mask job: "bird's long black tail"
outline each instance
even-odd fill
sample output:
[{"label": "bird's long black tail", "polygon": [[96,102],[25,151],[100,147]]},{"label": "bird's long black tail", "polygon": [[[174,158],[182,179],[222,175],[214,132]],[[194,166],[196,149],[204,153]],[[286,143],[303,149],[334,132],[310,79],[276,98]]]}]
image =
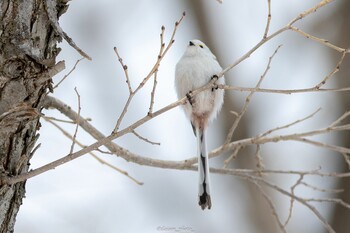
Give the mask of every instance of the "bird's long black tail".
[{"label": "bird's long black tail", "polygon": [[197,144],[198,162],[199,184],[198,194],[199,198],[199,204],[203,210],[206,208],[211,209],[210,185],[209,170],[208,155],[206,141],[206,135],[205,130],[200,129],[197,125],[196,130]]}]

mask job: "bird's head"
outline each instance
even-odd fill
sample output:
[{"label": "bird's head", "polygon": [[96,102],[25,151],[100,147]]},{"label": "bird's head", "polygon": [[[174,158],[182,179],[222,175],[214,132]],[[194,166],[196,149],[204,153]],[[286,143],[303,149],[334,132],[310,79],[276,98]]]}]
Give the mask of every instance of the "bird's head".
[{"label": "bird's head", "polygon": [[196,39],[192,40],[190,40],[186,50],[185,53],[186,56],[208,56],[212,58],[216,59],[215,55],[213,55],[209,48],[201,41]]}]

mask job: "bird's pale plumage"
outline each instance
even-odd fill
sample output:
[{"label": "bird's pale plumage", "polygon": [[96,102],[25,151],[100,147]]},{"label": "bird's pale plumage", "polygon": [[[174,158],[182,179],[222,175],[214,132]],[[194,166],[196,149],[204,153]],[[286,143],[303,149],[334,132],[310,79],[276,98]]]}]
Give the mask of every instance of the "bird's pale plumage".
[{"label": "bird's pale plumage", "polygon": [[[206,141],[206,130],[209,123],[216,117],[222,106],[224,93],[222,89],[210,89],[199,93],[191,98],[184,106],[184,110],[191,123],[197,138],[199,185],[199,204],[204,210],[206,207],[211,208],[210,187],[208,156]],[[182,98],[188,94],[191,91],[203,86],[209,82],[214,76],[222,71],[222,69],[217,60],[208,47],[202,42],[198,40],[191,40],[185,52],[177,64],[175,72],[175,85],[178,97],[178,98]],[[217,84],[224,84],[224,79],[223,77],[217,80]]]}]

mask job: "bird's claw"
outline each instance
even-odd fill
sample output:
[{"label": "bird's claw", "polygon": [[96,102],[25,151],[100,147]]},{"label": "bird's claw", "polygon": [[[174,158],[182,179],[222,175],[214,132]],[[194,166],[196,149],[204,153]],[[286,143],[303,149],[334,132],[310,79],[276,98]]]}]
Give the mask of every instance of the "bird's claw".
[{"label": "bird's claw", "polygon": [[214,79],[215,80],[212,88],[212,93],[213,91],[218,89],[218,85],[216,84],[216,80],[217,81],[219,77],[215,74],[215,76],[214,74],[211,78],[212,81]]},{"label": "bird's claw", "polygon": [[216,82],[219,78],[218,75],[214,74],[211,78],[211,80],[215,79]]},{"label": "bird's claw", "polygon": [[189,91],[186,95],[187,98],[191,106],[193,105],[192,98],[192,91]]}]

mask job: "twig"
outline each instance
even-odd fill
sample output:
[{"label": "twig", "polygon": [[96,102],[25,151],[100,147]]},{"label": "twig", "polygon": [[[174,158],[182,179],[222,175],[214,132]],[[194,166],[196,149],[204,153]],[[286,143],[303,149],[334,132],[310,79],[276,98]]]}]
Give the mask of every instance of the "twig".
[{"label": "twig", "polygon": [[338,125],[339,124],[350,115],[350,111],[345,112],[341,117],[340,117],[331,124],[330,127],[333,127]]},{"label": "twig", "polygon": [[286,225],[283,225],[280,219],[276,210],[276,208],[273,203],[273,201],[269,196],[263,189],[259,183],[257,182],[250,182],[252,183],[257,187],[264,198],[269,206],[271,210],[272,214],[276,220],[277,223],[279,227],[282,232],[287,233],[285,226]]},{"label": "twig", "polygon": [[81,55],[89,60],[92,60],[92,58],[79,48],[74,42],[63,30],[59,25],[57,15],[58,15],[57,10],[57,4],[56,0],[45,0],[44,3],[46,7],[46,11],[48,16],[49,21],[51,25],[58,34],[67,41],[69,45],[73,47],[76,51],[78,51]]},{"label": "twig", "polygon": [[350,148],[347,148],[339,146],[332,145],[325,143],[320,142],[305,138],[301,137],[296,138],[292,139],[291,140],[303,142],[313,145],[323,148],[326,148],[332,151],[342,153],[350,153]]},{"label": "twig", "polygon": [[76,138],[79,126],[80,114],[81,109],[80,100],[80,96],[78,92],[76,86],[74,89],[75,93],[76,92],[78,100],[78,118],[76,120],[76,126],[74,134],[72,140],[72,144],[70,149],[70,153],[68,154],[72,154],[74,149],[75,141],[76,143]]},{"label": "twig", "polygon": [[318,108],[316,111],[305,117],[301,119],[299,119],[291,123],[278,127],[277,127],[273,129],[271,129],[260,135],[257,137],[264,137],[272,133],[273,132],[283,129],[285,129],[302,122],[311,118],[318,113],[321,109],[322,108]]},{"label": "twig", "polygon": [[54,89],[58,87],[71,73],[75,70],[79,62],[84,59],[84,57],[80,59],[76,61],[76,62],[72,69],[65,75],[64,76],[53,88]]},{"label": "twig", "polygon": [[[255,92],[253,89],[246,98],[246,99],[241,111],[236,118],[228,133],[225,142],[225,144],[229,143],[232,139],[234,132],[236,129],[240,121],[247,110],[249,104],[252,97]],[[280,44],[271,56],[270,56],[266,67],[264,72],[261,76],[258,82],[255,87],[255,89],[259,88],[262,82],[270,68],[270,64],[271,64],[273,58],[278,51],[281,46]]]},{"label": "twig", "polygon": [[305,201],[310,202],[326,202],[335,203],[340,205],[348,209],[350,209],[350,204],[349,204],[344,201],[340,199],[334,198],[311,198],[307,199],[304,199]]},{"label": "twig", "polygon": [[350,170],[350,157],[348,153],[341,153],[348,167],[348,170]]},{"label": "twig", "polygon": [[268,33],[271,20],[271,0],[267,0],[268,12],[267,21],[264,34],[263,39],[266,39]]},{"label": "twig", "polygon": [[322,44],[330,48],[342,53],[349,53],[350,51],[346,50],[348,49],[341,48],[337,46],[332,44],[327,40],[316,37],[309,34],[295,27],[291,26],[290,28],[293,32],[294,31],[308,39],[310,39]]},{"label": "twig", "polygon": [[153,87],[151,93],[151,97],[149,110],[148,115],[151,115],[153,111],[154,100],[155,94],[157,83],[157,76],[158,70],[156,70],[154,74],[154,80]]},{"label": "twig", "polygon": [[326,83],[330,78],[334,76],[334,74],[338,72],[340,69],[340,67],[345,57],[347,50],[345,50],[342,54],[342,55],[338,62],[334,68],[320,83],[315,86],[316,89],[318,89]]},{"label": "twig", "polygon": [[285,31],[290,30],[292,25],[298,21],[306,17],[312,13],[334,1],[336,0],[322,0],[316,5],[300,14],[289,22],[288,24],[272,33],[271,35],[264,38],[259,42],[251,49],[233,63],[227,67],[222,71],[218,74],[217,73],[218,78],[221,78],[225,73],[233,68],[249,57],[259,48],[268,41],[272,39]]},{"label": "twig", "polygon": [[[141,182],[132,177],[125,171],[119,168],[118,168],[111,164],[100,158],[92,152],[89,152],[96,160],[102,164],[107,166],[120,173],[124,175],[139,185],[143,185],[143,182]],[[47,117],[43,117],[46,121],[50,123],[58,129],[63,135],[67,137],[71,140],[73,141],[74,139],[72,135],[70,134],[60,126]],[[78,145],[82,148],[86,147],[85,146],[77,140],[75,140]],[[99,150],[98,150],[99,152],[101,151]]]},{"label": "twig", "polygon": [[299,183],[303,185],[304,185],[304,186],[312,189],[316,191],[328,193],[339,193],[344,192],[344,189],[324,189],[314,186],[302,181],[302,182]]},{"label": "twig", "polygon": [[290,206],[289,208],[288,215],[288,216],[284,224],[284,227],[286,227],[291,219],[292,218],[292,214],[294,205],[295,198],[294,200],[295,192],[295,190],[298,185],[300,185],[304,177],[304,176],[302,173],[299,177],[299,178],[296,182],[291,188]]},{"label": "twig", "polygon": [[153,145],[160,145],[160,143],[158,142],[153,142],[144,137],[143,137],[140,135],[134,130],[130,131],[141,140],[142,140]]},{"label": "twig", "polygon": [[[262,171],[264,168],[263,159],[260,152],[260,145],[256,145],[256,149],[255,156],[254,156],[256,160],[256,166],[258,171]],[[263,173],[261,172],[258,173],[259,176],[263,176]]]},{"label": "twig", "polygon": [[59,122],[71,124],[76,124],[76,122],[69,120],[58,119],[58,118],[46,116],[43,114],[41,116],[46,118],[46,119]]},{"label": "twig", "polygon": [[[157,60],[151,70],[148,74],[141,82],[137,88],[133,91],[130,92],[130,88],[129,86],[129,91],[130,93],[127,101],[123,109],[121,114],[118,119],[115,127],[113,131],[114,134],[118,132],[121,123],[123,119],[134,96],[146,83],[155,72],[157,72],[160,65],[160,63],[171,47],[175,41],[174,38],[178,27],[182,21],[185,16],[185,12],[183,12],[183,14],[179,20],[175,22],[175,24],[172,35],[170,39],[166,48],[164,50],[165,44],[161,42],[160,54],[158,55]],[[163,33],[165,29],[163,25],[161,29],[162,30],[162,34]],[[123,68],[125,71],[124,67]]]},{"label": "twig", "polygon": [[254,89],[256,88],[242,87],[226,85],[218,84],[218,88],[226,90],[232,90],[244,92],[250,92],[254,90],[256,92],[268,93],[275,94],[284,94],[288,95],[293,94],[302,93],[319,92],[317,93],[326,92],[345,92],[350,91],[350,87],[338,88],[324,88],[316,89],[315,87],[300,89],[270,89],[260,88]]},{"label": "twig", "polygon": [[234,148],[233,152],[230,156],[230,157],[225,160],[224,163],[224,168],[227,168],[230,162],[236,158],[238,154],[239,150],[240,152],[241,147],[239,146],[238,146]]},{"label": "twig", "polygon": [[114,47],[114,50],[118,58],[118,60],[123,69],[126,80],[126,82],[128,86],[129,94],[132,94],[132,89],[129,77],[128,70],[128,66],[123,63],[123,60],[119,54],[118,49],[117,51],[117,47]]},{"label": "twig", "polygon": [[298,196],[294,195],[289,192],[270,182],[260,177],[253,176],[245,174],[238,174],[237,176],[247,180],[252,183],[258,182],[284,195],[289,197],[293,197],[296,201],[308,208],[317,217],[327,230],[330,233],[336,233],[332,227],[331,227],[327,221],[315,207],[308,203],[305,199]]}]

